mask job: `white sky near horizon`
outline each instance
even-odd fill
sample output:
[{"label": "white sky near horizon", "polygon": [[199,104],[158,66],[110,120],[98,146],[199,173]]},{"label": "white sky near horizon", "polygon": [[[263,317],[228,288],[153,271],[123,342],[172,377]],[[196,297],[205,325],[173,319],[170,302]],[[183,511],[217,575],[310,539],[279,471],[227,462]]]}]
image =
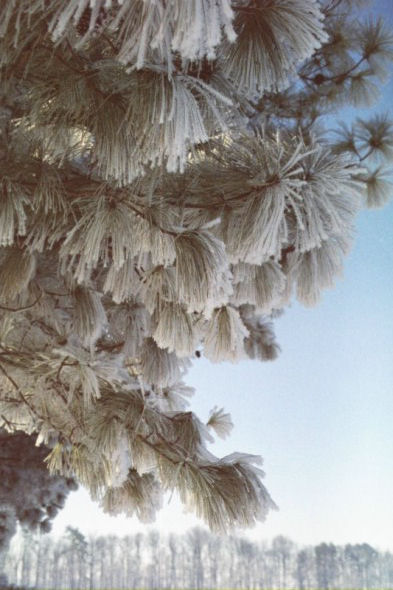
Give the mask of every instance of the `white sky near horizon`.
[{"label": "white sky near horizon", "polygon": [[[221,457],[236,450],[263,456],[266,475],[264,482],[280,510],[269,514],[266,522],[245,533],[253,539],[267,539],[282,534],[301,544],[314,544],[325,541],[339,544],[365,542],[381,549],[393,549],[393,317],[392,304],[393,282],[393,203],[381,210],[360,212],[353,249],[345,262],[344,275],[333,290],[325,291],[318,307],[306,309],[295,303],[275,323],[275,331],[282,350],[279,359],[271,363],[244,361],[238,364],[214,365],[203,359],[196,360],[186,379],[197,390],[190,407],[202,419],[207,419],[210,409],[216,405],[230,411],[235,427],[230,437],[213,445],[210,450]],[[82,533],[113,534],[124,535],[155,528],[163,532],[181,532],[201,522],[192,515],[184,513],[176,498],[165,504],[154,525],[141,524],[135,519],[107,516],[89,499],[86,491],[81,490],[69,496],[65,507],[54,520],[53,533],[60,534],[67,525],[79,528]],[[393,0],[376,0],[374,11],[393,21]],[[393,112],[393,82],[385,86],[382,110]]]}]

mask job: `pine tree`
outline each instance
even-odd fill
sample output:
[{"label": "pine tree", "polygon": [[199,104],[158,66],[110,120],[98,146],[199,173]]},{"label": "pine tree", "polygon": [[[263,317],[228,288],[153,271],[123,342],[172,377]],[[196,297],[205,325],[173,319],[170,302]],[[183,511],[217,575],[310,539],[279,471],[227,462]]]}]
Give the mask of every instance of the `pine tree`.
[{"label": "pine tree", "polygon": [[0,588],[7,584],[1,573],[2,558],[8,547],[11,538],[16,531],[17,521],[24,527],[31,531],[49,532],[52,520],[64,505],[68,493],[77,488],[76,481],[71,477],[65,477],[55,474],[51,475],[47,469],[44,461],[50,449],[42,445],[38,447],[34,445],[34,437],[21,432],[15,433],[8,432],[4,429],[0,429]]},{"label": "pine tree", "polygon": [[0,418],[10,427],[37,434],[39,443],[52,445],[48,461],[50,471],[77,477],[110,513],[136,514],[143,520],[153,519],[163,489],[178,489],[181,499],[218,531],[234,525],[251,525],[275,506],[261,480],[255,457],[238,452],[218,460],[206,447],[213,435],[227,436],[232,424],[228,414],[216,408],[205,425],[185,405],[191,392],[183,380],[191,359],[203,355],[214,362],[245,358],[273,360],[279,352],[270,321],[295,296],[307,306],[316,303],[322,289],[332,286],[350,246],[354,217],[364,201],[375,207],[385,203],[389,189],[381,166],[392,153],[392,124],[382,116],[342,129],[337,140],[321,130],[320,118],[349,100],[355,105],[374,99],[392,53],[392,35],[379,20],[356,21],[356,1],[333,0],[11,0],[0,7],[1,98],[0,323]]}]

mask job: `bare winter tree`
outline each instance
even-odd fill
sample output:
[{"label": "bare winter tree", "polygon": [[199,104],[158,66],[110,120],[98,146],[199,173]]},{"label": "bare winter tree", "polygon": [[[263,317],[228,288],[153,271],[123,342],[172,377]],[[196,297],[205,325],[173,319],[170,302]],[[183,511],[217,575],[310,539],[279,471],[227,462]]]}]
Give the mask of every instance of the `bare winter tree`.
[{"label": "bare winter tree", "polygon": [[[310,590],[314,588],[328,589],[333,588],[340,589],[357,588],[367,590],[393,589],[393,553],[379,551],[367,544],[348,545],[344,546],[322,543],[314,547],[300,547],[289,539],[283,537],[269,542],[255,542],[245,538],[213,535],[206,530],[198,529],[179,535],[156,535],[153,543],[159,550],[154,553],[159,570],[152,572],[152,538],[150,534],[129,535],[122,538],[113,535],[85,538],[75,529],[71,529],[58,539],[42,536],[36,540],[36,547],[32,551],[32,538],[14,545],[8,559],[7,568],[12,582],[42,588],[65,589],[87,589],[102,590],[110,588],[127,589],[145,588],[153,590],[158,588],[211,589],[235,588],[244,590],[265,588]],[[282,568],[277,567],[277,549],[282,560],[283,546],[290,547],[290,557],[286,562],[286,574],[284,579]],[[74,538],[77,544],[74,548],[71,543]],[[24,568],[18,567],[18,563],[24,563]],[[91,562],[85,556],[92,556]],[[89,578],[89,572],[93,572],[93,576]],[[82,551],[78,550],[82,542]]]}]

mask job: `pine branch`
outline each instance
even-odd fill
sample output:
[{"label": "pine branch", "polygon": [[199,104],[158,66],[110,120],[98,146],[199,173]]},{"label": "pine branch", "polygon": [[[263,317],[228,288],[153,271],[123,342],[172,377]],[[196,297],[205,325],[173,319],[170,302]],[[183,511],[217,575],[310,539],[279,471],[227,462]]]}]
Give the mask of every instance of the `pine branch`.
[{"label": "pine branch", "polygon": [[4,311],[15,312],[23,311],[29,309],[33,307],[38,303],[42,296],[42,292],[40,292],[40,293],[33,303],[28,305],[16,308],[12,307],[7,307],[0,305],[0,309]]}]

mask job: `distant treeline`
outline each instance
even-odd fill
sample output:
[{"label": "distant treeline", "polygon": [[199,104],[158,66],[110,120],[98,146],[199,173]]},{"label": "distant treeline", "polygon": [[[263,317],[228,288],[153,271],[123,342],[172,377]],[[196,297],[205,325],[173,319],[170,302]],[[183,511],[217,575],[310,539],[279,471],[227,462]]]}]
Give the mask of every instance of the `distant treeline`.
[{"label": "distant treeline", "polygon": [[181,535],[164,535],[154,531],[122,537],[112,535],[86,537],[77,529],[68,527],[64,535],[56,539],[47,535],[38,537],[26,533],[13,543],[6,559],[5,568],[10,584],[41,589],[205,589],[329,589],[393,589],[393,553],[378,551],[367,543],[341,546],[325,542],[315,546],[301,547],[286,537],[278,536],[271,542],[255,542],[236,536],[219,537],[197,527]]}]

